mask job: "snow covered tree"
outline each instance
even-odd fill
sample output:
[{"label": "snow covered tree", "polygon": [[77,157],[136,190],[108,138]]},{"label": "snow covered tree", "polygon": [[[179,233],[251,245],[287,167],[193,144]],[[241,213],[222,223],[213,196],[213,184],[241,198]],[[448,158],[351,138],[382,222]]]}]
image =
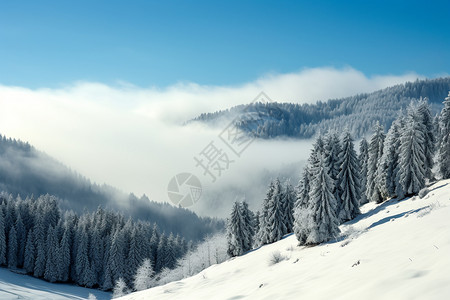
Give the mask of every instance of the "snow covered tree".
[{"label": "snow covered tree", "polygon": [[35,249],[33,239],[34,241],[33,231],[34,230],[30,229],[27,236],[27,240],[25,250],[24,265],[24,269],[25,269],[27,273],[31,274],[34,272],[35,258]]},{"label": "snow covered tree", "polygon": [[113,290],[113,294],[112,298],[116,298],[124,296],[129,293],[129,289],[124,279],[120,277],[116,282]]},{"label": "snow covered tree", "polygon": [[310,182],[310,180],[311,176],[309,167],[306,165],[301,175],[301,177],[297,187],[297,195],[295,205],[295,210],[303,208],[306,208],[307,205],[309,200]]},{"label": "snow covered tree", "polygon": [[77,252],[75,260],[75,267],[77,282],[81,285],[85,285],[84,279],[85,275],[84,273],[88,270],[89,266],[89,260],[88,256],[89,246],[89,238],[88,234],[86,230],[83,226],[80,226],[78,234],[78,241]]},{"label": "snow covered tree", "polygon": [[245,248],[246,241],[248,234],[247,230],[242,213],[242,209],[240,204],[237,200],[233,205],[232,211],[227,225],[227,233],[228,249],[227,251],[230,256],[237,256],[242,255],[245,251],[250,250]]},{"label": "snow covered tree", "polygon": [[330,173],[330,177],[334,184],[333,193],[338,204],[341,203],[340,195],[341,195],[340,187],[338,181],[338,177],[340,170],[340,158],[339,158],[341,151],[340,141],[338,133],[336,131],[332,131],[327,134],[325,140],[324,153],[324,157],[328,166]]},{"label": "snow covered tree", "polygon": [[176,263],[175,244],[175,238],[173,234],[171,232],[167,240],[164,263],[164,266],[169,269],[170,269],[174,268]]},{"label": "snow covered tree", "polygon": [[430,106],[429,106],[427,97],[419,102],[417,109],[417,113],[419,114],[420,121],[424,126],[424,137],[425,141],[424,145],[425,165],[425,174],[426,178],[432,180],[434,177],[432,173],[432,169],[434,165],[434,157],[436,149],[436,142],[434,122],[433,116],[431,114]]},{"label": "snow covered tree", "polygon": [[384,144],[383,154],[378,165],[377,176],[377,182],[379,182],[380,188],[381,193],[384,200],[388,198],[396,196],[397,187],[399,186],[399,163],[400,141],[400,134],[402,127],[403,119],[404,118],[400,117],[393,122],[386,136]]},{"label": "snow covered tree", "polygon": [[[123,282],[124,268],[125,268],[124,264],[125,260],[123,246],[123,239],[121,234],[120,229],[116,229],[112,238],[111,244],[109,252],[109,258],[107,266],[107,272],[106,270],[107,275],[105,275],[105,281],[109,280],[113,282],[118,282],[120,277]],[[112,277],[108,278],[107,274]]]},{"label": "snow covered tree", "polygon": [[57,233],[55,229],[49,224],[49,229],[47,235],[47,240],[46,244],[47,248],[47,254],[46,265],[44,275],[44,279],[45,279],[51,282],[57,282],[59,275],[59,267],[58,263],[59,253],[59,247]]},{"label": "snow covered tree", "polygon": [[282,239],[284,234],[287,230],[285,226],[284,218],[284,214],[282,204],[282,187],[280,182],[278,178],[274,181],[274,187],[272,196],[268,203],[267,218],[266,224],[269,235],[267,243],[272,243]]},{"label": "snow covered tree", "polygon": [[154,286],[154,271],[152,267],[150,259],[144,259],[144,260],[138,269],[134,277],[134,289],[137,291],[148,289]]},{"label": "snow covered tree", "polygon": [[380,189],[380,183],[377,181],[378,177],[378,165],[381,158],[383,154],[383,148],[385,136],[383,126],[380,125],[378,120],[375,125],[373,130],[374,132],[371,138],[368,151],[369,154],[368,158],[367,177],[366,194],[369,201],[373,201],[377,203],[382,203],[383,199]]},{"label": "snow covered tree", "polygon": [[450,178],[450,91],[449,94],[445,99],[443,103],[444,107],[441,112],[440,117],[439,123],[440,127],[439,133],[440,137],[439,146],[439,171],[442,178],[446,179]]},{"label": "snow covered tree", "polygon": [[341,223],[351,220],[360,213],[359,208],[361,192],[359,176],[361,172],[356,153],[354,149],[353,140],[348,130],[343,136],[342,147],[342,151],[339,159],[341,163],[340,172],[338,176],[339,180],[340,190],[342,191],[338,217]]},{"label": "snow covered tree", "polygon": [[418,193],[425,185],[426,170],[425,166],[426,162],[425,151],[425,147],[424,124],[422,124],[421,117],[416,110],[411,107],[408,110],[408,115],[406,119],[405,126],[402,131],[401,135],[400,152],[400,179],[401,191],[398,191],[398,196],[400,197],[412,195]]},{"label": "snow covered tree", "polygon": [[361,196],[360,205],[364,204],[368,202],[366,194],[367,177],[368,159],[368,150],[369,146],[367,140],[363,137],[359,145],[359,160],[361,168],[360,179],[361,177]]},{"label": "snow covered tree", "polygon": [[8,237],[8,267],[11,268],[16,268],[17,266],[17,255],[18,251],[17,236],[15,226],[11,226],[11,228]]},{"label": "snow covered tree", "polygon": [[332,192],[333,190],[333,182],[329,175],[328,165],[323,154],[318,155],[318,162],[312,170],[313,177],[311,182],[310,199],[307,209],[303,213],[295,215],[302,218],[296,221],[297,225],[295,231],[300,244],[317,244],[328,240],[339,235],[339,221],[336,215],[337,207],[337,203]]},{"label": "snow covered tree", "polygon": [[66,228],[63,234],[59,247],[58,259],[59,273],[59,279],[57,280],[64,282],[68,281],[70,272],[70,264],[71,260],[70,249],[70,234],[68,229]]},{"label": "snow covered tree", "polygon": [[2,205],[0,205],[0,265],[6,265],[6,255],[7,251],[6,238],[5,229],[3,212]]},{"label": "snow covered tree", "polygon": [[20,212],[17,215],[16,224],[15,222],[16,227],[17,237],[18,248],[17,259],[17,266],[22,267],[24,263],[24,255],[26,243],[26,231],[21,217]]},{"label": "snow covered tree", "polygon": [[266,197],[264,198],[262,207],[260,215],[260,221],[259,230],[256,237],[255,245],[258,246],[269,243],[269,235],[270,235],[267,223],[269,215],[268,214],[269,201],[271,200],[274,190],[274,183],[272,180],[266,193]]},{"label": "snow covered tree", "polygon": [[240,205],[241,205],[241,212],[246,234],[244,238],[244,248],[246,252],[252,248],[255,231],[254,230],[254,216],[253,212],[249,209],[248,204],[246,201],[242,201]]},{"label": "snow covered tree", "polygon": [[289,181],[286,181],[282,195],[281,203],[283,214],[284,226],[286,230],[284,233],[285,234],[293,232],[293,225],[294,221],[293,214],[295,199],[296,197],[295,192],[292,186]]}]

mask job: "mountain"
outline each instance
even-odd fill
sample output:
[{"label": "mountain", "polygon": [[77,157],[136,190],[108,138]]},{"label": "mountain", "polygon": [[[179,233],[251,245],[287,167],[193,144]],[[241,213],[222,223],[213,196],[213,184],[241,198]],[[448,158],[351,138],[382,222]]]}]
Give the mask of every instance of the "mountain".
[{"label": "mountain", "polygon": [[202,239],[205,235],[213,233],[223,228],[223,221],[206,217],[200,217],[190,210],[173,206],[167,203],[161,203],[149,200],[145,195],[139,198],[132,194],[128,195],[108,185],[98,185],[85,178],[44,153],[37,150],[29,144],[0,135],[0,190],[15,195],[19,194],[23,197],[32,196],[36,198],[40,195],[49,193],[60,198],[60,208],[69,209],[80,213],[85,210],[94,211],[99,206],[124,213],[124,215],[138,219],[157,223],[161,232],[179,234],[189,240],[196,241]]},{"label": "mountain", "polygon": [[370,131],[374,123],[378,120],[387,130],[393,121],[398,116],[399,110],[404,109],[413,101],[422,98],[428,98],[434,112],[437,113],[442,107],[442,103],[450,89],[450,77],[427,80],[419,80],[398,85],[371,93],[362,94],[340,99],[332,99],[325,102],[319,101],[315,104],[300,104],[272,102],[268,103],[253,103],[248,106],[240,105],[226,110],[209,113],[204,113],[189,122],[202,122],[214,126],[218,126],[226,122],[232,121],[239,127],[251,135],[261,138],[267,139],[279,137],[303,138],[311,138],[319,132],[325,132],[331,129],[342,130],[347,127],[355,138],[362,137]]},{"label": "mountain", "polygon": [[450,225],[448,221],[450,217],[450,179],[436,183],[428,188],[429,192],[422,199],[417,196],[399,201],[395,198],[378,205],[372,202],[361,207],[363,213],[353,220],[340,226],[342,234],[333,241],[313,247],[299,247],[295,235],[290,235],[278,242],[261,247],[246,254],[229,260],[221,264],[211,266],[195,276],[140,292],[133,293],[119,299],[127,300],[154,299],[254,299],[448,299],[450,295],[450,240],[449,235]]}]

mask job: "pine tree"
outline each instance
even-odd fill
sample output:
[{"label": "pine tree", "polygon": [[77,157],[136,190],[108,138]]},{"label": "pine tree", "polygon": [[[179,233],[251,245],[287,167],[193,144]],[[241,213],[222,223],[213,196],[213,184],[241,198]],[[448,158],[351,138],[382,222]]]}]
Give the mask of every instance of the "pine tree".
[{"label": "pine tree", "polygon": [[377,175],[377,180],[380,185],[380,189],[383,199],[385,199],[396,196],[397,187],[399,186],[399,163],[400,141],[400,134],[402,127],[403,119],[404,118],[400,117],[393,122],[386,136],[384,144],[383,154],[381,158],[378,166]]},{"label": "pine tree", "polygon": [[129,290],[127,285],[124,279],[120,277],[116,282],[113,290],[113,294],[112,298],[116,298],[124,296],[129,293]]},{"label": "pine tree", "polygon": [[164,232],[163,232],[160,237],[159,242],[157,249],[157,259],[156,263],[155,270],[157,273],[161,271],[165,266],[164,264],[166,260],[167,252],[166,254],[167,246],[167,238]]},{"label": "pine tree", "polygon": [[16,268],[17,266],[17,255],[18,251],[17,236],[15,226],[11,226],[8,237],[8,267],[11,268]]},{"label": "pine tree", "polygon": [[252,248],[255,231],[254,230],[254,216],[253,212],[249,209],[248,204],[246,201],[242,201],[240,204],[244,230],[244,241],[243,245],[244,247],[244,251],[248,251]]},{"label": "pine tree", "polygon": [[233,206],[231,214],[227,224],[227,245],[228,243],[227,253],[231,256],[237,256],[242,255],[246,251],[245,246],[245,242],[246,229],[244,223],[244,219],[242,215],[241,207],[240,202],[236,201]]},{"label": "pine tree", "polygon": [[364,137],[362,139],[359,146],[360,146],[359,151],[359,160],[361,168],[360,179],[361,177],[361,198],[360,203],[361,205],[367,203],[368,201],[366,194],[367,179],[368,161],[368,150],[369,146],[367,141]]},{"label": "pine tree", "polygon": [[383,199],[380,188],[380,182],[377,181],[378,177],[378,167],[379,161],[383,154],[383,148],[385,136],[383,127],[377,122],[374,127],[374,133],[371,138],[368,151],[369,154],[368,159],[367,177],[366,194],[369,201],[373,201],[377,203],[382,203]]},{"label": "pine tree", "polygon": [[76,256],[75,261],[75,269],[76,273],[77,283],[84,286],[85,284],[84,280],[86,275],[84,273],[88,270],[89,264],[88,252],[89,250],[89,237],[84,226],[80,226],[78,234],[79,240],[78,238],[78,243]]},{"label": "pine tree", "polygon": [[328,240],[338,235],[340,231],[339,228],[339,221],[336,215],[337,207],[337,203],[332,192],[333,190],[333,182],[329,175],[328,165],[323,154],[318,156],[318,162],[312,170],[313,175],[311,183],[310,199],[306,214],[301,215],[306,219],[299,221],[302,228],[298,232],[300,236],[296,234],[301,244],[317,244]]},{"label": "pine tree", "polygon": [[405,127],[402,131],[401,135],[400,154],[400,182],[402,190],[399,193],[399,197],[412,195],[418,193],[425,185],[425,181],[426,171],[425,166],[426,162],[425,151],[425,146],[424,125],[418,112],[411,107],[408,109],[408,115],[406,120]]},{"label": "pine tree", "polygon": [[4,221],[4,217],[3,212],[2,205],[0,205],[0,265],[6,265],[6,255],[7,251],[6,238]]},{"label": "pine tree", "polygon": [[137,291],[148,289],[154,286],[154,271],[152,267],[150,259],[145,259],[137,270],[137,271],[134,277],[134,289]]},{"label": "pine tree", "polygon": [[301,178],[297,187],[297,198],[295,204],[295,210],[308,207],[307,206],[309,201],[310,181],[311,176],[309,167],[306,165],[302,173]]},{"label": "pine tree", "polygon": [[432,169],[434,165],[434,157],[436,149],[436,142],[434,122],[428,102],[428,98],[424,98],[426,99],[421,100],[417,108],[417,112],[419,115],[420,121],[424,126],[424,137],[425,141],[424,145],[425,165],[425,174],[426,178],[431,180],[435,178],[432,173]]},{"label": "pine tree", "polygon": [[58,280],[64,282],[68,281],[70,272],[70,264],[71,260],[70,247],[70,234],[68,229],[66,228],[64,231],[59,247],[59,254],[58,259],[59,273]]},{"label": "pine tree", "polygon": [[357,216],[360,212],[359,207],[361,192],[359,176],[361,172],[356,153],[353,144],[353,140],[348,131],[344,134],[342,150],[340,157],[341,164],[340,169],[341,170],[338,176],[339,180],[340,188],[342,192],[341,199],[341,205],[339,209],[339,219],[342,223],[350,220]]},{"label": "pine tree", "polygon": [[47,248],[47,254],[46,265],[44,275],[44,279],[45,279],[51,282],[56,282],[58,278],[59,274],[58,257],[59,259],[59,249],[57,233],[55,229],[49,224],[49,229],[47,233],[47,240],[46,244]]},{"label": "pine tree", "polygon": [[287,230],[283,233],[285,234],[293,232],[294,217],[293,216],[294,205],[296,196],[293,188],[289,181],[288,180],[285,184],[284,191],[283,190],[281,201],[283,214],[284,228]]},{"label": "pine tree", "polygon": [[46,245],[45,238],[46,230],[44,229],[44,225],[43,220],[41,215],[39,214],[37,218],[36,223],[34,230],[35,245],[36,257],[34,267],[34,277],[43,277],[44,275],[46,263]]},{"label": "pine tree", "polygon": [[255,244],[256,246],[260,246],[269,243],[270,237],[269,239],[270,232],[269,234],[268,224],[269,212],[268,214],[269,201],[271,200],[274,190],[274,182],[272,181],[269,186],[265,199],[264,198],[263,203],[260,215],[260,221],[259,230],[257,234]]},{"label": "pine tree", "polygon": [[28,274],[32,274],[34,272],[35,262],[35,249],[33,240],[34,240],[33,230],[31,229],[30,229],[27,236],[27,240],[25,250],[24,268]]},{"label": "pine tree", "polygon": [[109,257],[107,269],[107,273],[112,277],[107,279],[105,274],[105,280],[109,280],[113,282],[117,282],[121,278],[123,282],[123,278],[125,265],[124,267],[125,256],[124,258],[123,240],[120,229],[116,229],[114,235],[113,235],[109,252]]},{"label": "pine tree", "polygon": [[443,101],[444,107],[441,112],[439,122],[440,126],[439,135],[440,133],[439,152],[439,171],[442,179],[446,179],[450,178],[450,91],[448,97]]},{"label": "pine tree", "polygon": [[17,263],[19,267],[23,267],[24,261],[24,257],[26,242],[26,230],[23,223],[20,213],[17,214],[16,225],[18,249],[17,258]]},{"label": "pine tree", "polygon": [[339,180],[338,176],[340,171],[340,160],[339,156],[342,150],[341,149],[339,137],[336,131],[333,131],[328,133],[325,139],[324,157],[328,166],[330,173],[330,177],[333,182],[334,186],[333,191],[334,196],[338,204],[340,204],[341,200],[340,198],[341,192],[339,184]]},{"label": "pine tree", "polygon": [[274,188],[272,196],[268,204],[268,211],[266,225],[268,229],[269,235],[268,243],[272,243],[281,240],[284,234],[287,230],[285,226],[284,220],[284,214],[282,204],[282,187],[280,182],[278,178],[274,181]]},{"label": "pine tree", "polygon": [[166,251],[165,250],[166,255],[164,261],[164,266],[169,269],[170,269],[174,268],[176,263],[175,246],[175,239],[173,234],[171,232],[167,240]]}]

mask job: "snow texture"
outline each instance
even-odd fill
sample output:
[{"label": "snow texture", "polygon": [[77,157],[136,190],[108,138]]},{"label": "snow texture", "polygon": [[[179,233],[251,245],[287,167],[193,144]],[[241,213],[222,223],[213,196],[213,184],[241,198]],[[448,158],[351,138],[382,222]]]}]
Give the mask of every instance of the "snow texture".
[{"label": "snow texture", "polygon": [[[378,204],[371,202],[361,207],[362,214],[355,219],[340,226],[341,234],[338,239],[313,247],[299,247],[295,235],[288,236],[278,242],[263,246],[242,256],[231,259],[221,264],[212,266],[192,277],[147,290],[130,294],[120,299],[127,300],[156,299],[366,299],[450,299],[450,223],[450,180],[438,182],[429,188],[429,193],[421,199],[417,196],[400,201],[394,199]],[[288,258],[274,265],[268,263],[275,250]]]}]

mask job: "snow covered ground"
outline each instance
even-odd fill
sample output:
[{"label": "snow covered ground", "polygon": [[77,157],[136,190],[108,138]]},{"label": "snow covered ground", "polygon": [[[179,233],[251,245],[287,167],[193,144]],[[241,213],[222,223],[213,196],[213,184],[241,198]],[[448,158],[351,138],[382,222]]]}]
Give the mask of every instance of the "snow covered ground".
[{"label": "snow covered ground", "polygon": [[[429,188],[429,194],[421,199],[417,196],[400,202],[394,199],[379,205],[370,203],[362,207],[363,214],[354,220],[341,226],[343,237],[331,242],[314,247],[298,247],[295,236],[291,235],[276,243],[264,246],[247,254],[210,267],[195,276],[148,290],[130,294],[120,299],[136,300],[143,299],[366,299],[450,299],[450,180],[438,182]],[[270,258],[275,251],[279,251],[286,259],[274,265],[269,264]]]},{"label": "snow covered ground", "polygon": [[99,300],[111,299],[111,293],[108,293],[97,290],[84,288],[77,286],[65,284],[53,284],[30,276],[14,273],[9,270],[4,268],[0,268],[0,299],[19,299],[42,300],[52,299],[53,300],[82,299],[88,299],[90,293],[94,295]]}]

